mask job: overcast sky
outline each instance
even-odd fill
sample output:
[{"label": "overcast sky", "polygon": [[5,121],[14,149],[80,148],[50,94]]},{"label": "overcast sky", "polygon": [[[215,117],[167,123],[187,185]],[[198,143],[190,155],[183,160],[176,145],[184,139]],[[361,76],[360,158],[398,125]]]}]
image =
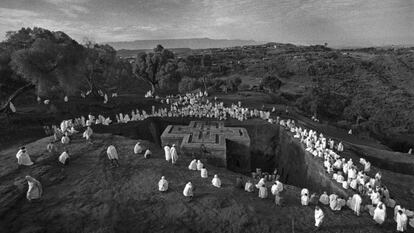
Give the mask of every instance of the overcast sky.
[{"label": "overcast sky", "polygon": [[414,44],[414,0],[0,0],[0,32],[2,40],[6,31],[27,27],[39,26],[52,30],[62,30],[78,41],[85,37],[92,39],[97,42],[114,41],[126,41],[144,39],[190,38],[208,37],[218,39],[251,39],[259,41],[270,41],[309,44],[327,42],[331,45],[365,45]]}]

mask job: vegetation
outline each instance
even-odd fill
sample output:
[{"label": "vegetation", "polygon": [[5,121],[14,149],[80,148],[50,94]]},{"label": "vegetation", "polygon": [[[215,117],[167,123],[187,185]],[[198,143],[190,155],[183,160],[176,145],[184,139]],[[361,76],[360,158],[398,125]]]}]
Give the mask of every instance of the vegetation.
[{"label": "vegetation", "polygon": [[97,96],[100,89],[104,92],[116,91],[116,89],[129,87],[125,84],[135,82],[132,72],[132,68],[128,62],[117,57],[116,52],[113,48],[107,45],[99,45],[88,41],[85,45],[81,45],[62,32],[52,32],[48,30],[40,28],[23,28],[18,31],[8,32],[4,41],[0,43],[0,102],[4,103],[0,106],[0,111],[7,111],[9,103],[27,90],[33,88],[38,96],[45,97],[57,97],[78,95],[82,92],[91,91],[92,95]]}]

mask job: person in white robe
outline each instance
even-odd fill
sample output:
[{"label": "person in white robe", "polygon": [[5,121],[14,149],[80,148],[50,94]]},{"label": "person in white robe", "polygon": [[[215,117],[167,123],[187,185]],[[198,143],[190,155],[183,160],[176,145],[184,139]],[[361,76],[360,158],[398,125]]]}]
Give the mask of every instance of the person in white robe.
[{"label": "person in white robe", "polygon": [[78,133],[78,132],[74,127],[73,125],[69,130],[69,133],[73,135],[74,134]]},{"label": "person in white robe", "polygon": [[188,182],[185,187],[183,191],[183,195],[186,197],[190,198],[190,200],[192,199],[194,194],[193,193],[193,186],[191,182]]},{"label": "person in white robe", "polygon": [[168,182],[163,175],[158,183],[158,188],[160,192],[164,192],[168,190]]},{"label": "person in white robe", "polygon": [[70,139],[66,133],[61,139],[61,143],[64,144],[69,144],[70,140]]},{"label": "person in white robe", "polygon": [[258,189],[262,186],[266,184],[264,183],[266,183],[264,178],[261,178],[257,184],[256,185],[257,190]]},{"label": "person in white robe", "polygon": [[197,170],[197,160],[195,159],[193,159],[190,163],[188,167],[189,170]]},{"label": "person in white robe", "polygon": [[26,198],[30,201],[41,198],[43,191],[42,186],[40,182],[34,178],[30,176],[26,176],[25,179],[27,180],[28,184],[28,190],[26,196]]},{"label": "person in white robe", "polygon": [[105,105],[108,101],[108,97],[106,93],[105,92],[104,99],[104,103]]},{"label": "person in white robe", "polygon": [[381,196],[379,192],[377,191],[373,191],[370,198],[371,198],[372,202],[372,205],[376,205],[381,202]]},{"label": "person in white robe", "polygon": [[143,152],[143,147],[141,146],[141,142],[137,142],[134,147],[134,154],[142,154]]},{"label": "person in white robe", "polygon": [[178,156],[177,151],[175,145],[176,144],[173,144],[170,150],[170,152],[172,164],[176,164],[177,160],[178,160]]},{"label": "person in white robe", "polygon": [[309,197],[309,190],[307,188],[303,188],[301,191],[301,196],[305,195],[306,193]]},{"label": "person in white robe", "polygon": [[301,197],[301,204],[305,206],[307,206],[309,203],[309,198],[308,193],[304,193]]},{"label": "person in white robe", "polygon": [[408,218],[406,214],[401,210],[398,210],[396,217],[397,227],[397,232],[403,232],[407,230],[407,226]]},{"label": "person in white robe", "polygon": [[319,206],[318,206],[315,207],[315,212],[314,216],[315,220],[315,226],[318,228],[320,228],[322,223],[323,223],[324,215],[323,211],[322,210]]},{"label": "person in white robe", "polygon": [[342,142],[339,142],[337,149],[339,152],[342,152],[344,149]]},{"label": "person in white robe", "polygon": [[118,154],[116,149],[113,145],[109,145],[111,146],[108,146],[107,150],[107,154],[108,158],[110,161],[112,166],[115,167],[119,167],[118,156]]},{"label": "person in white robe", "polygon": [[89,142],[90,142],[91,137],[93,133],[93,131],[91,127],[89,125],[83,134],[83,138],[87,139],[85,140]]},{"label": "person in white robe", "polygon": [[54,151],[55,149],[54,144],[52,143],[48,143],[47,147],[47,151],[50,153]]},{"label": "person in white robe", "polygon": [[253,192],[254,190],[254,186],[252,182],[250,181],[252,180],[248,180],[246,183],[244,188],[246,192]]},{"label": "person in white robe", "polygon": [[197,164],[196,167],[198,171],[199,169],[199,171],[204,167],[203,163],[199,160],[197,160]]},{"label": "person in white robe", "polygon": [[381,225],[385,221],[386,215],[386,206],[385,208],[384,204],[380,203],[380,205],[379,203],[374,211],[374,215],[373,218],[376,223]]},{"label": "person in white robe", "polygon": [[64,100],[65,103],[68,102],[68,96],[66,96],[65,95]]},{"label": "person in white robe", "polygon": [[215,174],[213,179],[212,180],[212,185],[218,188],[222,187],[221,186],[221,181],[217,174]]},{"label": "person in white robe", "polygon": [[276,195],[276,193],[279,193],[283,191],[283,184],[278,180],[277,179],[273,185],[272,184],[271,191],[272,195]]},{"label": "person in white robe", "polygon": [[264,199],[268,197],[268,191],[265,185],[266,184],[262,184],[259,188],[258,197],[262,199]]},{"label": "person in white robe", "polygon": [[325,190],[321,196],[320,195],[319,202],[322,203],[324,205],[328,205],[330,203],[329,198],[329,196],[328,196],[326,191]]},{"label": "person in white robe", "polygon": [[59,162],[63,164],[64,165],[66,165],[68,161],[66,161],[70,158],[67,150],[65,150],[59,157]]},{"label": "person in white robe", "polygon": [[16,156],[18,165],[30,166],[34,164],[31,160],[31,159],[25,147],[23,147],[17,152]]},{"label": "person in white robe", "polygon": [[201,178],[208,178],[208,172],[206,168],[202,168],[200,172]]},{"label": "person in white robe", "polygon": [[352,198],[352,209],[357,216],[361,215],[360,214],[360,210],[362,202],[362,199],[360,195],[356,193],[355,193]]},{"label": "person in white robe", "polygon": [[341,207],[339,203],[338,202],[338,196],[335,194],[331,194],[329,197],[329,201],[330,201],[329,203],[331,210],[336,211],[341,209]]},{"label": "person in white robe", "polygon": [[150,158],[152,154],[151,150],[147,149],[144,154],[144,158],[147,159],[149,159]]},{"label": "person in white robe", "polygon": [[164,147],[165,157],[166,161],[168,161],[168,163],[171,159],[171,149],[169,145],[165,145]]},{"label": "person in white robe", "polygon": [[9,106],[10,110],[14,113],[16,112],[16,109],[13,103],[11,102],[10,101]]}]

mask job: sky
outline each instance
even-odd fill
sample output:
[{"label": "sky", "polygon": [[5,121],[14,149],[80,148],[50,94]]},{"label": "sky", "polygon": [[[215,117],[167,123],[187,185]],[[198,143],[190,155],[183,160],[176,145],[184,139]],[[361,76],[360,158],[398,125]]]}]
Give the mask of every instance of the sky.
[{"label": "sky", "polygon": [[414,0],[0,0],[0,39],[4,39],[5,32],[22,28],[36,26],[55,31],[63,31],[81,43],[85,38],[98,42],[127,41],[138,40],[190,38],[237,39],[302,44],[321,44],[325,42],[332,46],[370,46],[393,45],[414,45]]}]

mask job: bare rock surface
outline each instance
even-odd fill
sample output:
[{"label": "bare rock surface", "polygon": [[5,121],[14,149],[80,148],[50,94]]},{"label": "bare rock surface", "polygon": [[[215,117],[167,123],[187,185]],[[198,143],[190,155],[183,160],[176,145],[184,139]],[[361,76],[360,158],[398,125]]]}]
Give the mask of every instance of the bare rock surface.
[{"label": "bare rock surface", "polygon": [[[209,173],[209,179],[202,179],[199,173],[186,169],[191,158],[180,158],[178,165],[173,165],[165,161],[161,148],[147,141],[141,142],[152,150],[154,156],[145,160],[142,155],[133,155],[133,147],[137,141],[123,137],[106,134],[96,134],[92,144],[88,144],[80,138],[75,137],[68,147],[71,159],[66,167],[58,164],[58,153],[50,153],[46,151],[46,146],[52,138],[41,139],[26,146],[35,164],[31,167],[17,168],[14,150],[0,151],[0,232],[38,233],[43,232],[196,232],[292,232],[292,227],[298,232],[314,232],[314,206],[300,207],[299,188],[288,186],[283,194],[284,204],[281,208],[274,205],[272,196],[265,200],[259,199],[256,193],[248,193],[234,187],[234,181],[239,174],[224,169],[206,165]],[[349,209],[334,213],[324,206],[325,215],[324,228],[318,232],[393,232],[395,224],[389,217],[383,227],[376,226],[367,213],[357,218]],[[27,184],[23,178],[29,173],[43,184],[44,194],[41,200],[30,203],[25,199]],[[120,159],[120,167],[112,168],[107,158],[106,147],[112,144],[117,148]],[[191,202],[182,196],[182,190],[189,180],[195,185],[195,197]],[[157,184],[161,176],[165,176],[169,183],[169,190],[165,193],[158,192]],[[223,187],[219,189],[210,184],[213,174],[218,174],[221,178]],[[62,147],[57,142],[55,146]]]}]

